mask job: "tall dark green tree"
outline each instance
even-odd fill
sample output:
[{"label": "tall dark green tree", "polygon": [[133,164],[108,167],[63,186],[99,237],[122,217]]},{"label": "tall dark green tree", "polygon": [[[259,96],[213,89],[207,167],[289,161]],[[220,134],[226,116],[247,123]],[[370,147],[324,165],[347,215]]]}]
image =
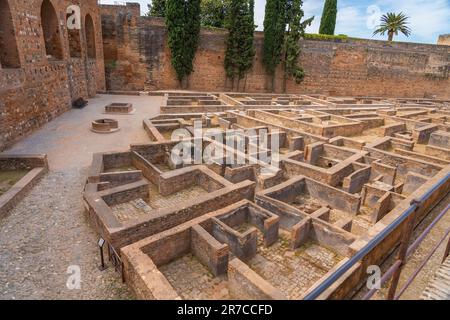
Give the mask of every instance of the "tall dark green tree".
[{"label": "tall dark green tree", "polygon": [[236,75],[237,63],[238,56],[239,46],[237,39],[238,35],[237,22],[240,16],[240,0],[231,0],[228,14],[226,18],[226,23],[228,31],[228,35],[226,45],[226,49],[224,61],[226,76],[233,81]]},{"label": "tall dark green tree", "polygon": [[235,82],[237,82],[236,90],[239,90],[240,80],[242,80],[253,65],[253,60],[255,55],[254,42],[254,33],[255,29],[254,18],[254,0],[231,0],[229,6],[229,12],[226,20],[226,24],[229,31],[227,42],[227,47],[225,57],[225,66],[226,76],[232,81],[232,90],[234,90]]},{"label": "tall dark green tree", "polygon": [[254,41],[255,24],[254,21],[254,8],[255,0],[246,0],[244,5],[241,23],[241,37],[242,39],[240,43],[240,54],[241,58],[239,59],[238,68],[238,76],[239,80],[244,78],[246,74],[252,67],[255,54]]},{"label": "tall dark green tree", "polygon": [[337,13],[337,0],[326,0],[324,6],[319,32],[320,34],[333,35],[334,35],[336,23]]},{"label": "tall dark green tree", "polygon": [[264,38],[263,61],[267,74],[271,77],[271,88],[273,92],[275,89],[275,72],[282,59],[282,55],[286,25],[286,0],[267,0],[265,9],[264,30]]},{"label": "tall dark green tree", "polygon": [[193,62],[195,57],[199,42],[199,38],[201,26],[200,13],[201,15],[201,6],[200,4],[201,0],[187,0],[186,3],[187,7],[186,8],[185,39],[185,60],[186,76],[189,76],[193,71]]},{"label": "tall dark green tree", "polygon": [[193,61],[198,47],[200,28],[200,0],[167,0],[166,5],[166,24],[168,31],[168,44],[171,51],[171,62],[174,69],[180,82],[181,87],[187,87],[187,77],[193,72]]},{"label": "tall dark green tree", "polygon": [[264,24],[264,51],[263,62],[267,73],[271,78],[272,82],[271,86],[273,91],[275,91],[275,74],[278,66],[282,63],[284,74],[283,91],[286,91],[286,85],[287,79],[292,78],[299,84],[304,78],[304,72],[300,65],[298,60],[300,53],[300,41],[305,32],[305,28],[312,23],[314,17],[308,19],[302,22],[304,14],[302,8],[303,0],[267,0]]},{"label": "tall dark green tree", "polygon": [[147,5],[149,10],[147,14],[147,16],[156,17],[165,17],[166,1],[167,0],[152,0],[152,3]]},{"label": "tall dark green tree", "polygon": [[299,65],[300,47],[300,39],[304,36],[306,27],[311,25],[314,17],[308,19],[302,22],[302,19],[304,15],[304,11],[302,10],[303,0],[287,0],[286,15],[287,31],[285,39],[284,55],[284,72],[283,91],[286,92],[286,83],[288,78],[293,78],[297,84],[301,83],[304,78],[304,69]]}]

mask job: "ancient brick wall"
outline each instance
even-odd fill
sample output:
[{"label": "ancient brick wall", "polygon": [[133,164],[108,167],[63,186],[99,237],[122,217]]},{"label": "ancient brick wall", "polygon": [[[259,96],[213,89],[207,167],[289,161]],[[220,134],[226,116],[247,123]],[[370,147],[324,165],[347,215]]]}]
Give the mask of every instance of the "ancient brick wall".
[{"label": "ancient brick wall", "polygon": [[[105,90],[105,84],[102,35],[99,9],[95,0],[0,0],[0,121],[0,150],[4,149],[20,137],[27,134],[70,108],[71,102],[81,97],[86,98],[94,96],[97,90]],[[74,3],[81,7],[81,31],[69,33],[66,23],[66,8]],[[86,34],[85,22],[92,17],[93,27],[90,34]],[[88,37],[95,52],[94,57],[87,55],[87,41]]]},{"label": "ancient brick wall", "polygon": [[[345,41],[303,40],[301,62],[306,72],[306,80],[300,85],[288,80],[287,91],[294,93],[321,93],[336,95],[419,97],[435,95],[439,97],[450,97],[450,47],[409,43],[390,43],[378,41],[349,39]],[[162,19],[138,17],[136,13],[136,6],[101,6],[108,90],[140,90],[175,89],[179,86],[170,63],[170,53],[167,46],[167,33]],[[214,30],[202,29],[199,49],[196,57],[194,71],[189,80],[189,89],[203,91],[231,91],[231,84],[226,81],[223,67],[224,61],[226,33],[224,30]],[[240,84],[240,90],[251,92],[268,92],[270,87],[270,80],[265,74],[262,64],[263,33],[257,32],[255,37],[256,55],[253,68],[248,75]],[[279,69],[276,80],[276,92],[282,91],[282,74]]]}]

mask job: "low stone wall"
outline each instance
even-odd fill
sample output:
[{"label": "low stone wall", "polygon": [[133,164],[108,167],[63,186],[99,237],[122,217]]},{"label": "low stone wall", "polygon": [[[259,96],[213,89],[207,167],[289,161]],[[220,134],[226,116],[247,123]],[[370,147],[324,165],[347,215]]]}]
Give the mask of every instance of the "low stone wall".
[{"label": "low stone wall", "polygon": [[0,217],[2,217],[9,213],[25,196],[31,189],[48,171],[47,155],[0,155],[0,170],[31,170],[4,194],[0,196]]}]

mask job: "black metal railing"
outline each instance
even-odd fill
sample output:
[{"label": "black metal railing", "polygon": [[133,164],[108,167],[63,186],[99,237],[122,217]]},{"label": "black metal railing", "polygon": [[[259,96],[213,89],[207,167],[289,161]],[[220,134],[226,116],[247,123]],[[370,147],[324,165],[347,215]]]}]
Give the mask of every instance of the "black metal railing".
[{"label": "black metal railing", "polygon": [[[434,193],[437,190],[450,179],[450,171],[438,182],[423,195],[419,198],[411,201],[410,206],[398,217],[389,225],[372,239],[366,245],[319,285],[308,294],[305,296],[304,300],[313,300],[318,298],[323,293],[357,263],[361,260],[384,240],[389,235],[404,222],[407,221],[407,232],[404,233],[399,253],[399,257],[407,255],[408,245],[412,232],[414,224],[415,213],[422,203],[430,198]],[[387,278],[393,278],[393,283],[398,282],[399,276],[399,270],[401,271],[402,263],[397,261],[384,277]],[[392,292],[390,292],[389,297],[393,298]],[[396,284],[390,288],[396,288],[397,284]],[[396,259],[400,260],[404,261],[404,259]]]}]

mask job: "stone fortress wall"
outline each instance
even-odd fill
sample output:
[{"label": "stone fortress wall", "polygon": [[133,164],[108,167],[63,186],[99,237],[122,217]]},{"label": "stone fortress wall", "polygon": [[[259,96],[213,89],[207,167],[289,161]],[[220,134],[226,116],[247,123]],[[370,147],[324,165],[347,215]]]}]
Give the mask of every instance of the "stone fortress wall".
[{"label": "stone fortress wall", "polygon": [[[316,93],[343,96],[426,97],[436,96],[442,98],[450,97],[450,81],[449,77],[450,63],[450,46],[378,41],[357,39],[331,41],[317,40],[303,40],[301,62],[306,72],[306,80],[298,86],[292,81],[287,82],[287,93]],[[178,88],[179,84],[170,63],[170,52],[166,45],[167,33],[163,19],[157,18],[140,17],[138,5],[129,3],[125,6],[101,6],[107,80],[107,87],[111,90],[165,90]],[[191,90],[206,91],[231,91],[231,85],[225,81],[224,66],[226,31],[219,29],[203,29],[195,62],[194,71],[189,80]],[[255,35],[256,56],[254,66],[245,80],[245,92],[269,92],[270,79],[266,76],[262,65],[263,33],[258,31]],[[276,92],[282,92],[282,74],[279,69],[276,82]]]}]

